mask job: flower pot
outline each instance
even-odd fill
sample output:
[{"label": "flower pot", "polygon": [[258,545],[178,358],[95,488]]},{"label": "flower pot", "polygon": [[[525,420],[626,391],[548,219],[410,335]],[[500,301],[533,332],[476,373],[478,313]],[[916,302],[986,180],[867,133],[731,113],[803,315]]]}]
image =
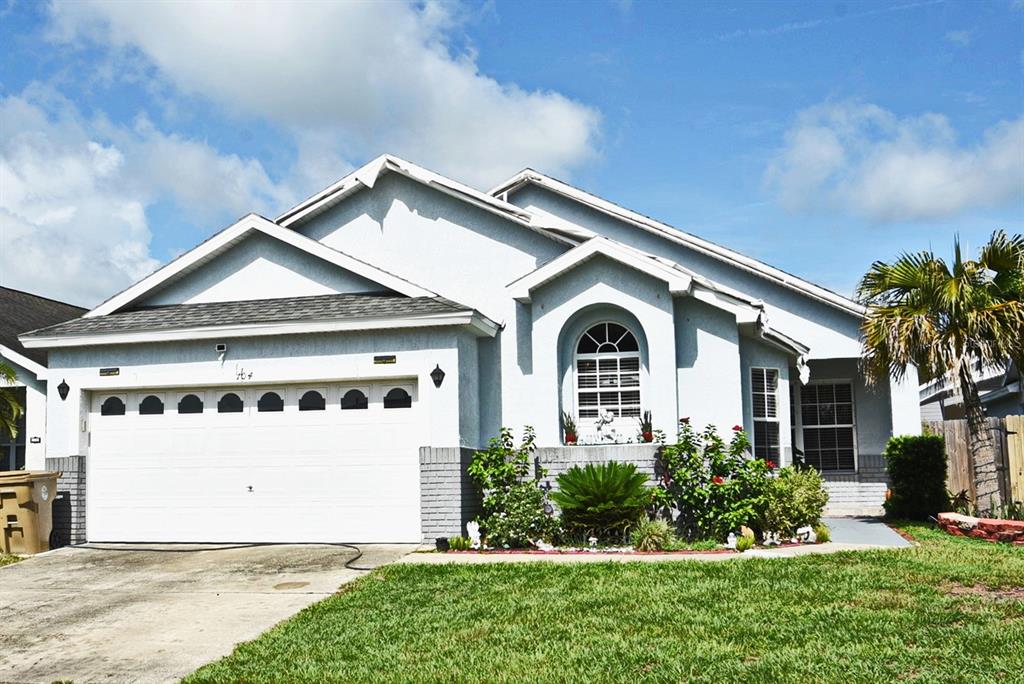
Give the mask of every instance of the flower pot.
[{"label": "flower pot", "polygon": [[653,442],[654,437],[653,432],[647,431],[641,434],[643,440],[648,443]]},{"label": "flower pot", "polygon": [[575,444],[577,441],[577,435],[573,433],[565,433],[565,440],[566,444]]}]

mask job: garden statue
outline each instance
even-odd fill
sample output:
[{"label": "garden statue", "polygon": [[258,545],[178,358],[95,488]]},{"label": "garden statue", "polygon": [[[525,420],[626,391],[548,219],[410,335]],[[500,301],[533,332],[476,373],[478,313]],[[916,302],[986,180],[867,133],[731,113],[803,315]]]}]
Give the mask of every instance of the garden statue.
[{"label": "garden statue", "polygon": [[725,546],[728,549],[736,549],[737,543],[737,538],[734,532],[730,532],[727,538]]},{"label": "garden statue", "polygon": [[475,549],[481,548],[481,537],[479,529],[480,528],[479,523],[470,520],[466,525],[467,534],[471,541],[471,547]]},{"label": "garden statue", "polygon": [[813,528],[810,526],[805,526],[797,529],[796,532],[796,538],[802,543],[816,543],[816,535]]},{"label": "garden statue", "polygon": [[597,430],[598,441],[604,441],[613,442],[617,441],[618,436],[617,431],[613,424],[616,416],[612,410],[606,408],[595,423]]}]

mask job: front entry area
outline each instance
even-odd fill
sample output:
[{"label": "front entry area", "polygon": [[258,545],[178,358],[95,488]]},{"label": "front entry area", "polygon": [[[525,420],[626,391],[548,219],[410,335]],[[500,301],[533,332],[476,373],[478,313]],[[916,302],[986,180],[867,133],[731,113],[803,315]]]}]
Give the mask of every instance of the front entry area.
[{"label": "front entry area", "polygon": [[94,392],[91,401],[86,483],[88,541],[179,542],[373,542],[416,543],[421,539],[418,447],[427,443],[415,379],[368,383],[314,383],[287,386],[195,388]]}]

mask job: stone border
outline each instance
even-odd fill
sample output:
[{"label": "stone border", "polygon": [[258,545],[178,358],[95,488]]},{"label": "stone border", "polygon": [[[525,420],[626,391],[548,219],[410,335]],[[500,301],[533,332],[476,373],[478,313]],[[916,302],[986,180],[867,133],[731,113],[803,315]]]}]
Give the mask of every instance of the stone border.
[{"label": "stone border", "polygon": [[954,536],[969,537],[987,541],[1008,543],[1018,546],[1024,546],[1024,521],[1018,521],[999,519],[980,518],[953,513],[940,513],[937,519],[939,528]]}]

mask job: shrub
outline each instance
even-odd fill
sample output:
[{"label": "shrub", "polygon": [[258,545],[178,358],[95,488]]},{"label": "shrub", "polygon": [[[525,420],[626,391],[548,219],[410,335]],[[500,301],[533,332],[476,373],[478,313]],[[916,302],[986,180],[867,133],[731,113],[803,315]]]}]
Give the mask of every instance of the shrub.
[{"label": "shrub", "polygon": [[646,487],[647,476],[638,472],[634,464],[609,462],[599,465],[589,464],[584,467],[574,466],[557,478],[559,491],[551,493],[551,499],[561,508],[563,528],[570,534],[584,534],[602,539],[612,537],[623,538],[626,532],[644,513],[652,498],[651,490]]},{"label": "shrub", "polygon": [[948,508],[949,502],[946,489],[947,463],[943,437],[936,435],[898,436],[890,439],[883,453],[891,483],[891,496],[885,503],[886,512],[892,517],[917,520],[925,520]]},{"label": "shrub", "polygon": [[468,538],[460,536],[453,537],[448,540],[450,550],[455,551],[464,551],[472,548],[472,541]]},{"label": "shrub", "polygon": [[546,496],[539,483],[547,472],[540,468],[530,475],[535,436],[532,428],[526,426],[521,444],[516,447],[511,430],[502,427],[499,436],[491,439],[487,450],[476,452],[467,470],[482,493],[482,513],[476,520],[480,526],[482,535],[489,546],[498,547],[523,548],[538,540],[550,540],[557,530],[557,521],[545,512]]},{"label": "shrub", "polygon": [[698,435],[686,419],[682,419],[675,444],[667,444],[659,450],[657,464],[659,483],[657,502],[666,514],[679,512],[676,518],[678,533],[687,540],[708,539],[724,540],[730,531],[735,531],[742,525],[755,525],[763,506],[764,491],[770,478],[767,463],[749,455],[750,441],[739,426],[734,426],[732,439],[727,445],[712,425]]},{"label": "shrub", "polygon": [[829,496],[823,487],[823,481],[819,473],[813,468],[786,467],[779,470],[776,477],[770,479],[766,487],[760,523],[763,530],[779,533],[790,538],[798,527],[818,524]]},{"label": "shrub", "polygon": [[670,548],[675,541],[675,536],[669,523],[662,519],[651,520],[646,518],[635,525],[631,532],[631,544],[637,551],[660,551]]},{"label": "shrub", "polygon": [[817,543],[826,543],[831,540],[830,529],[825,525],[820,523],[814,526],[814,531]]},{"label": "shrub", "polygon": [[741,536],[736,539],[736,549],[740,552],[744,552],[753,548],[755,544],[753,537],[747,536]]}]

